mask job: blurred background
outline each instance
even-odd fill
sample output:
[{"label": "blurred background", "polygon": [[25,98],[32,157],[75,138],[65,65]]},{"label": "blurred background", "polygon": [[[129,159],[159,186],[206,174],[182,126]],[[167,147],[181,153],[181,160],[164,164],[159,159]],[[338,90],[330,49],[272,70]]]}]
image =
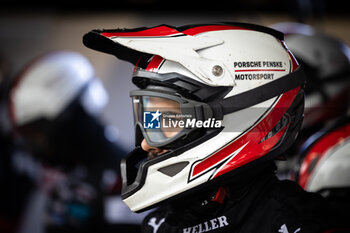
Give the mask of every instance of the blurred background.
[{"label": "blurred background", "polygon": [[[350,45],[350,15],[344,2],[340,0],[292,0],[280,1],[276,0],[190,1],[181,0],[173,1],[150,0],[78,1],[61,0],[56,2],[42,1],[26,1],[19,3],[15,1],[3,3],[0,9],[0,79],[4,83],[11,83],[28,63],[47,52],[56,51],[75,51],[86,57],[91,63],[108,94],[109,100],[98,119],[103,123],[105,137],[117,147],[118,160],[134,147],[134,137],[131,105],[129,95],[130,90],[137,88],[130,82],[133,68],[131,64],[116,59],[115,57],[88,49],[81,43],[84,34],[94,29],[104,29],[150,27],[162,24],[178,26],[189,24],[198,24],[229,21],[251,23],[269,26],[284,22],[294,22],[306,24],[321,33],[335,39],[343,45]],[[49,221],[52,226],[66,226],[63,219],[56,214],[62,210],[59,199],[63,200],[60,195],[52,197],[51,191],[47,191],[47,187],[42,188],[43,178],[61,187],[59,193],[66,193],[71,190],[72,182],[62,185],[61,166],[48,167],[40,160],[28,159],[22,150],[19,156],[8,158],[3,155],[9,151],[1,149],[0,154],[2,158],[0,165],[1,190],[0,203],[0,232],[90,232],[87,228],[81,229],[80,223],[89,212],[80,205],[73,210],[74,220],[69,222],[69,228],[55,227],[42,227]],[[138,232],[138,224],[142,221],[142,217],[131,214],[120,200],[118,190],[114,191],[103,189],[102,193],[109,198],[104,198],[102,206],[109,207],[98,211],[105,220],[97,220],[106,222],[111,225],[98,232]],[[87,187],[80,184],[80,180],[86,180],[80,168],[63,172],[69,181],[72,176],[79,180],[79,187]],[[290,178],[290,174],[297,162],[281,165],[281,178]],[[101,180],[115,186],[121,183],[111,172],[104,172]],[[4,136],[12,129],[10,123],[6,116],[7,112],[3,111],[0,115]],[[51,204],[51,219],[42,216],[48,199]],[[303,138],[291,153],[291,161],[299,160],[292,155],[297,154],[300,146],[307,139]],[[350,59],[349,50],[342,51]],[[308,136],[317,131],[314,129],[307,134]],[[89,202],[79,201],[89,207]],[[102,189],[98,183],[94,189]],[[350,77],[346,75],[345,83]],[[126,227],[118,228],[118,224]],[[317,129],[324,127],[319,125]]]}]

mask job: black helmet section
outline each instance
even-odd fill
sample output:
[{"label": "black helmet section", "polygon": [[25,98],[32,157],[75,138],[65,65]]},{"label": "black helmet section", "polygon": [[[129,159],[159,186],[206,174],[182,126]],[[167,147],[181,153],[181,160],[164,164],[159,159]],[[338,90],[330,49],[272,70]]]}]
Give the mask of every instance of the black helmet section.
[{"label": "black helmet section", "polygon": [[207,102],[220,98],[221,99],[228,93],[232,90],[232,86],[221,86],[215,87],[209,86],[194,80],[183,75],[175,72],[171,73],[161,74],[152,72],[148,72],[141,69],[137,69],[133,75],[132,81],[135,85],[141,89],[145,89],[148,85],[166,87],[175,89],[178,93],[184,97],[198,101]]}]

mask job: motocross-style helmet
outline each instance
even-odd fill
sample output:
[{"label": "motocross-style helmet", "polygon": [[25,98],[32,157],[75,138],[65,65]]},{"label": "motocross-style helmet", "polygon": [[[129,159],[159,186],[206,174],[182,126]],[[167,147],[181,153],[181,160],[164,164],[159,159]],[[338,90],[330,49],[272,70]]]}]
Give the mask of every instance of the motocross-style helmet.
[{"label": "motocross-style helmet", "polygon": [[[240,170],[250,168],[254,165],[279,155],[290,146],[296,136],[302,121],[304,75],[297,62],[283,42],[283,34],[272,29],[256,25],[237,23],[217,23],[219,24],[193,25],[178,27],[163,25],[150,28],[94,30],[84,35],[83,42],[87,47],[114,55],[135,65],[132,82],[141,89],[131,92],[135,123],[136,149],[128,155],[121,165],[123,182],[122,199],[134,211],[139,212],[165,202],[187,197],[191,193],[210,189],[235,178]],[[166,152],[152,159],[147,159],[147,153],[139,147],[143,139],[152,147],[163,148]]]},{"label": "motocross-style helmet", "polygon": [[93,120],[103,109],[107,103],[108,96],[100,80],[96,77],[94,69],[88,59],[76,52],[68,51],[55,51],[43,55],[34,60],[15,77],[10,88],[8,106],[10,118],[14,130],[34,156],[49,162],[59,163],[77,159],[78,155],[75,150],[78,146],[80,141],[83,140],[89,128],[93,128]]},{"label": "motocross-style helmet", "polygon": [[326,196],[340,196],[347,192],[347,199],[350,191],[350,126],[350,117],[344,117],[339,119],[331,125],[322,129],[313,135],[303,144],[298,164],[295,168],[295,180],[299,183],[301,187],[308,191],[314,192],[318,192]]}]

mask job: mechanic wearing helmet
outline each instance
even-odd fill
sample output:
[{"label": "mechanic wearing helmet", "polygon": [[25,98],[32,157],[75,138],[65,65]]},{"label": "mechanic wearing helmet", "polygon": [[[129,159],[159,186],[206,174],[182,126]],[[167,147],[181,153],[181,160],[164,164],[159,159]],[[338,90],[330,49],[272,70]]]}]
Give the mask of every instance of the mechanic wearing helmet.
[{"label": "mechanic wearing helmet", "polygon": [[349,116],[342,116],[331,124],[328,125],[314,134],[302,145],[300,154],[297,165],[296,163],[294,178],[296,182],[307,191],[318,192],[330,201],[332,205],[336,206],[344,212],[350,207],[350,171],[349,167],[350,161],[349,151],[350,143],[350,120]]},{"label": "mechanic wearing helmet", "polygon": [[[107,195],[120,195],[119,172],[120,161],[124,153],[123,149],[106,138],[105,126],[98,117],[107,103],[108,98],[107,93],[89,61],[82,55],[76,52],[68,51],[55,51],[39,57],[29,64],[14,81],[10,89],[8,109],[14,131],[27,150],[38,160],[43,164],[40,171],[36,171],[39,189],[48,199],[44,211],[46,232],[93,232],[102,231],[106,228],[125,230],[132,233],[132,228],[123,229],[121,225],[107,223],[104,214],[104,202]],[[136,229],[136,225],[128,225]],[[39,170],[37,166],[33,169]]]},{"label": "mechanic wearing helmet", "polygon": [[285,33],[285,40],[290,50],[292,50],[294,55],[302,65],[307,78],[305,108],[305,116],[302,129],[302,136],[304,140],[323,127],[326,123],[339,117],[347,113],[349,106],[349,91],[350,87],[349,83],[350,67],[350,50],[349,46],[337,38],[319,31],[309,25],[298,23],[282,22],[270,26]]},{"label": "mechanic wearing helmet", "polygon": [[[305,106],[303,123],[298,137],[293,145],[285,155],[289,160],[277,162],[278,170],[277,176],[291,177],[294,181],[294,169],[299,166],[297,161],[299,154],[304,154],[300,149],[304,142],[310,141],[310,138],[316,139],[313,135],[336,120],[344,115],[348,112],[350,104],[350,85],[349,81],[350,69],[350,48],[344,42],[309,25],[301,23],[289,22],[280,22],[269,26],[284,33],[284,40],[296,58],[303,68],[307,79],[305,89]],[[315,164],[312,163],[310,168],[303,171],[308,174],[315,169]]]},{"label": "mechanic wearing helmet", "polygon": [[144,232],[248,232],[319,232],[334,226],[332,220],[326,215],[328,211],[322,198],[318,195],[305,192],[295,183],[288,181],[279,181],[274,174],[276,169],[273,159],[281,154],[294,142],[302,121],[304,98],[303,88],[304,76],[296,60],[284,44],[281,32],[255,25],[235,23],[208,24],[177,27],[162,25],[151,28],[104,30],[93,30],[84,36],[83,41],[87,47],[114,55],[135,65],[132,81],[140,89],[131,92],[134,114],[136,147],[121,164],[123,183],[122,198],[132,211],[139,212],[155,207],[160,206],[144,220]]}]

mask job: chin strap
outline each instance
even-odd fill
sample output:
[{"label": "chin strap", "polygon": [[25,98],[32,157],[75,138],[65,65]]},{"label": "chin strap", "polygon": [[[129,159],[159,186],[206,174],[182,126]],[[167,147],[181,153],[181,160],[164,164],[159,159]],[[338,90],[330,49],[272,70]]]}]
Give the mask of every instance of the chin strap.
[{"label": "chin strap", "polygon": [[259,87],[250,90],[230,97],[219,100],[216,100],[208,103],[214,110],[214,115],[215,119],[223,119],[224,115],[238,111],[255,105],[270,99],[278,96],[288,91],[298,87],[305,85],[306,78],[304,73],[301,67],[295,70],[295,71],[284,76],[274,81],[272,81]]}]

